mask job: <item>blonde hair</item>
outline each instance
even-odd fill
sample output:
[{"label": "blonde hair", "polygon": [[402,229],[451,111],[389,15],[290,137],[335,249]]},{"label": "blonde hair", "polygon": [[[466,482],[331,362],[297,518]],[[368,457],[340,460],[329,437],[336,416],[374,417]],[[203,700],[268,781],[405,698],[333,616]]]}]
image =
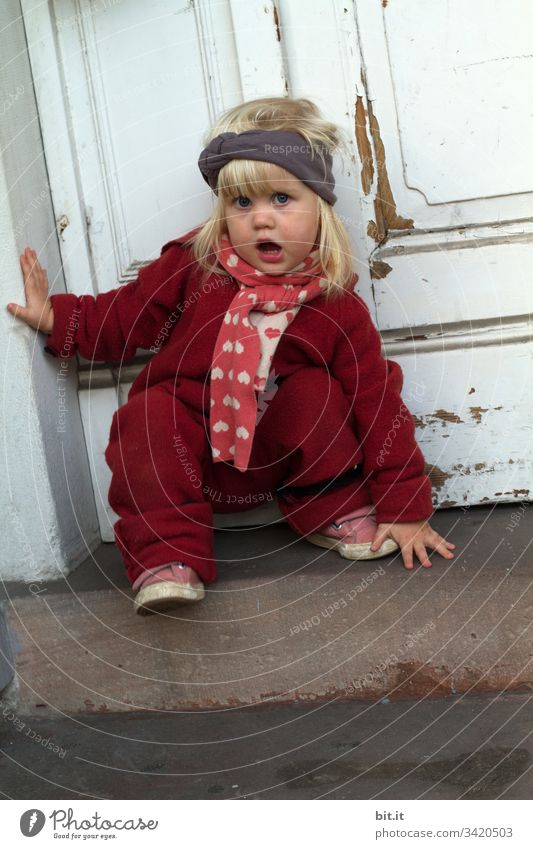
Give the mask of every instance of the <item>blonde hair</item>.
[{"label": "blonde hair", "polygon": [[[280,97],[271,97],[249,101],[224,113],[204,138],[205,147],[216,136],[224,132],[242,132],[253,129],[294,131],[301,134],[313,150],[321,157],[324,148],[331,152],[346,144],[339,128],[322,117],[316,105],[307,99],[296,99]],[[212,214],[192,240],[193,253],[199,264],[208,272],[223,272],[216,259],[215,246],[221,236],[227,233],[225,210],[225,203],[229,198],[258,194],[258,188],[271,192],[275,172],[292,179],[298,179],[280,167],[268,162],[234,159],[223,167],[219,174],[217,203]],[[350,286],[354,276],[353,260],[350,242],[346,229],[330,204],[317,195],[319,223],[317,237],[321,267],[328,284],[325,295],[330,295]]]}]

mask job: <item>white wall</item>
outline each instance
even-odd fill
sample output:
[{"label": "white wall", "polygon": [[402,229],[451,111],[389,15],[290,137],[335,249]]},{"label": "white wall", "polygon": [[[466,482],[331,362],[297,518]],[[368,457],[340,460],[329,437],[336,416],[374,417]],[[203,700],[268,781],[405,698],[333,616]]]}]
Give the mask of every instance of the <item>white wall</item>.
[{"label": "white wall", "polygon": [[60,361],[43,352],[44,337],[12,318],[4,306],[10,301],[24,303],[23,286],[18,257],[25,245],[33,245],[47,268],[54,292],[64,291],[54,219],[49,190],[19,1],[4,0],[0,8],[0,53],[3,65],[0,105],[0,365],[3,426],[0,435],[0,472],[3,484],[0,490],[0,514],[3,518],[0,554],[0,578],[28,581],[53,577],[76,567],[100,541],[77,397],[76,363],[71,361],[67,369],[63,369]]}]

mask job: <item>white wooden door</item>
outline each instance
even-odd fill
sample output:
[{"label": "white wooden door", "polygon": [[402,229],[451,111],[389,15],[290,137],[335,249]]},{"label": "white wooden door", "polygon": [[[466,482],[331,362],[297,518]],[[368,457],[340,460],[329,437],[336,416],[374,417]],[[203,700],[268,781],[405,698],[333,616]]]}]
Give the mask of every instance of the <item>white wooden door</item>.
[{"label": "white wooden door", "polygon": [[310,3],[305,16],[299,15],[299,3],[282,0],[281,21],[290,68],[291,94],[310,93],[328,101],[330,113],[342,121],[355,146],[353,165],[343,177],[342,211],[350,223],[360,216],[367,238],[357,243],[361,264],[370,268],[371,280],[361,273],[360,290],[373,307],[387,355],[401,362],[405,376],[404,397],[415,416],[418,440],[429,463],[436,505],[449,506],[530,499],[533,467],[532,273],[533,245],[533,138],[532,75],[533,12],[527,0],[450,0],[428,3],[423,0],[364,0]]},{"label": "white wooden door", "polygon": [[[22,0],[66,276],[70,292],[102,292],[134,277],[139,264],[157,256],[161,244],[207,217],[212,200],[195,165],[203,133],[215,115],[245,98],[269,95],[309,96],[347,132],[348,149],[337,165],[338,210],[350,232],[359,264],[359,290],[371,307],[384,338],[386,354],[400,360],[406,376],[405,398],[416,417],[419,440],[431,468],[437,502],[444,506],[528,498],[531,473],[531,314],[533,291],[526,262],[531,252],[532,176],[526,151],[531,149],[530,54],[532,19],[526,0],[424,3],[420,0],[278,0],[154,0],[149,5],[141,0]],[[122,401],[139,367],[135,362],[118,375],[109,366],[80,369],[80,397],[104,539],[111,539],[113,517],[105,501],[110,476],[103,457],[113,411]]]},{"label": "white wooden door", "polygon": [[417,0],[392,4],[357,3],[357,18],[371,107],[373,144],[384,166],[377,170],[377,192],[381,195],[384,224],[377,223],[375,236],[379,241],[371,257],[380,278],[373,281],[377,319],[391,356],[398,356],[412,380],[412,407],[417,417],[419,440],[433,468],[432,477],[440,506],[530,499],[533,459],[532,307],[533,209],[532,10],[527,0],[451,0],[430,4]]},{"label": "white wooden door", "polygon": [[[98,294],[134,279],[140,265],[158,257],[161,245],[206,219],[212,208],[212,197],[196,166],[203,135],[218,114],[261,90],[281,96],[286,88],[274,6],[270,0],[260,4],[236,0],[150,0],[50,0],[23,0],[23,9],[64,268],[68,290],[77,294]],[[80,403],[103,540],[112,540],[115,517],[106,500],[111,475],[104,458],[113,411],[124,401],[140,363],[131,364],[119,374],[111,366],[80,363]]]}]

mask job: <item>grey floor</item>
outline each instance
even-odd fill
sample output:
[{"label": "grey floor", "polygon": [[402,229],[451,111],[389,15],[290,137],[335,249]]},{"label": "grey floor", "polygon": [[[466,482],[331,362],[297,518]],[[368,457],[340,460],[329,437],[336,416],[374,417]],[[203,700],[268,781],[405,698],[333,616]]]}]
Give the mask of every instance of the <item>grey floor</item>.
[{"label": "grey floor", "polygon": [[382,703],[333,702],[316,705],[274,706],[213,712],[107,715],[46,720],[35,717],[14,722],[8,713],[1,720],[0,791],[4,798],[25,799],[81,798],[122,799],[471,799],[531,799],[533,787],[532,697],[526,694]]}]

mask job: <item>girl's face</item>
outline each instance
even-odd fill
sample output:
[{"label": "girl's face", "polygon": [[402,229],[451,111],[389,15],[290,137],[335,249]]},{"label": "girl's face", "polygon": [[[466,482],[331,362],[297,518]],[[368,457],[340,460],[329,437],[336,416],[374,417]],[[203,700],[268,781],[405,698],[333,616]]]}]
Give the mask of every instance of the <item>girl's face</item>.
[{"label": "girl's face", "polygon": [[268,191],[263,190],[251,196],[228,197],[225,202],[225,212],[228,235],[237,254],[256,269],[274,275],[291,271],[314,249],[317,237],[319,220],[318,207],[318,196],[308,187],[294,176],[286,178],[274,178]]}]

